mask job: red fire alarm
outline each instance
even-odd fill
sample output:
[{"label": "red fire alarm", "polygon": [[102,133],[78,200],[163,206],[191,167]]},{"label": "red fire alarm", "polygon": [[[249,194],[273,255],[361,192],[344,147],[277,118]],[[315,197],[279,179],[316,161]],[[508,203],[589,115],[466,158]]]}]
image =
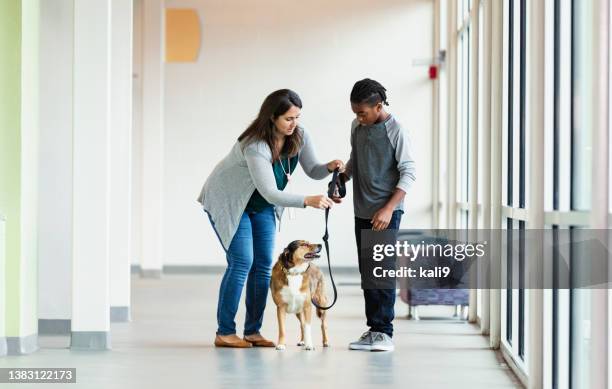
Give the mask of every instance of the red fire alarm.
[{"label": "red fire alarm", "polygon": [[436,80],[438,76],[438,69],[437,65],[430,65],[429,70],[429,76],[430,80]]}]

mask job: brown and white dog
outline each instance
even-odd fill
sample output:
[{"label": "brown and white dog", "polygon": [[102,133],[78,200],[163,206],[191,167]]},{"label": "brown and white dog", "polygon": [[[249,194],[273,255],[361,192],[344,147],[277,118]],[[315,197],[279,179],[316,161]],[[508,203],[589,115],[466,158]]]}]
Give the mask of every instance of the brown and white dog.
[{"label": "brown and white dog", "polygon": [[303,346],[303,350],[314,350],[311,327],[313,307],[316,313],[321,320],[323,347],[328,347],[326,319],[326,311],[318,309],[311,303],[313,299],[319,306],[325,306],[326,300],[323,275],[319,268],[310,262],[320,256],[321,244],[313,244],[302,240],[298,240],[290,243],[280,255],[272,270],[271,281],[271,289],[273,300],[277,306],[277,314],[279,335],[278,336],[277,350],[282,350],[286,348],[285,333],[285,321],[287,313],[296,314],[301,326],[301,339],[297,346]]}]

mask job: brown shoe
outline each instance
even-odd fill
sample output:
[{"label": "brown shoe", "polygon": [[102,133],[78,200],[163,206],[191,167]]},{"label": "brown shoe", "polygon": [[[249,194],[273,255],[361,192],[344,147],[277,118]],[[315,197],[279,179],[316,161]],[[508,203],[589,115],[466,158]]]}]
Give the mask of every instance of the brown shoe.
[{"label": "brown shoe", "polygon": [[262,335],[258,333],[256,334],[249,335],[244,337],[244,340],[248,342],[254,346],[255,347],[275,347],[276,345],[274,342],[267,339],[262,336]]},{"label": "brown shoe", "polygon": [[215,347],[221,347],[242,348],[248,348],[252,347],[252,344],[240,338],[235,334],[230,335],[216,335],[214,343]]}]

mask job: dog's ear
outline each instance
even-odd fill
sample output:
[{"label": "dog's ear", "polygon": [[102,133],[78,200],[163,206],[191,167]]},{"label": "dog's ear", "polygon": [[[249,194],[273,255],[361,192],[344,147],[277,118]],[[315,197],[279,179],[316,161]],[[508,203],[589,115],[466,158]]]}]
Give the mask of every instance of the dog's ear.
[{"label": "dog's ear", "polygon": [[294,240],[296,241],[292,241],[287,247],[286,250],[287,250],[291,253],[298,249],[301,243],[302,242],[298,240]]},{"label": "dog's ear", "polygon": [[282,264],[286,269],[290,268],[293,263],[293,255],[295,251],[299,246],[300,242],[298,241],[293,241],[286,247],[280,255],[279,258]]},{"label": "dog's ear", "polygon": [[279,260],[285,269],[289,269],[290,267],[290,262],[292,255],[288,248],[285,248],[283,252],[281,254],[280,253]]}]

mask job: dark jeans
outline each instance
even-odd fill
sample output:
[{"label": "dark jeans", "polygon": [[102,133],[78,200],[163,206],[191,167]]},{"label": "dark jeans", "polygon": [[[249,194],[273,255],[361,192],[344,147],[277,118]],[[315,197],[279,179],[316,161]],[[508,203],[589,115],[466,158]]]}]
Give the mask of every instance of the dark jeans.
[{"label": "dark jeans", "polygon": [[[382,332],[392,337],[393,333],[394,306],[396,297],[396,289],[364,289],[365,309],[367,324],[372,332]],[[358,255],[362,256],[361,243],[361,230],[372,230],[371,219],[363,219],[355,217],[355,233],[357,245]],[[403,211],[395,210],[388,227],[387,230],[398,230],[399,228]],[[359,259],[361,273],[361,265],[362,261],[372,260],[369,258],[360,258]]]}]

